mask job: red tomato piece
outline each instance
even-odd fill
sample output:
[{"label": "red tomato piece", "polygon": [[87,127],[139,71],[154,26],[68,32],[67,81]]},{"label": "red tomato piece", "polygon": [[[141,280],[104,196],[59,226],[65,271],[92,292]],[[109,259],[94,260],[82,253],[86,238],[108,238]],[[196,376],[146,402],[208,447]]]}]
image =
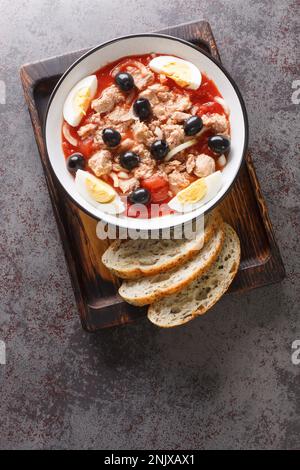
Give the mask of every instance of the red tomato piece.
[{"label": "red tomato piece", "polygon": [[143,180],[142,185],[145,189],[149,190],[151,194],[151,198],[152,202],[159,202],[163,201],[168,198],[169,185],[168,181],[167,181],[162,177],[158,175],[155,175]]},{"label": "red tomato piece", "polygon": [[216,113],[219,114],[224,114],[224,110],[222,106],[219,103],[215,102],[209,102],[199,106],[199,110],[198,111],[200,115],[207,114],[207,113],[212,114]]},{"label": "red tomato piece", "polygon": [[86,139],[83,141],[79,141],[78,146],[79,152],[82,153],[85,158],[90,157],[95,151],[95,149],[93,139]]},{"label": "red tomato piece", "polygon": [[152,200],[155,204],[157,202],[161,202],[163,201],[168,197],[168,193],[169,187],[167,186],[156,191],[152,192]]}]

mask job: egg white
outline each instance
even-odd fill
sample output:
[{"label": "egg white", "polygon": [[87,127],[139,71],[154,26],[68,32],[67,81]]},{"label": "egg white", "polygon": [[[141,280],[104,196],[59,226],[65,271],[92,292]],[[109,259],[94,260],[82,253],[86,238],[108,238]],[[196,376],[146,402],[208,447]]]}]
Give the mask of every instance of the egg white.
[{"label": "egg white", "polygon": [[84,115],[84,114],[76,104],[75,101],[77,93],[82,89],[88,88],[89,92],[89,105],[92,100],[97,92],[98,82],[96,75],[91,75],[86,77],[77,83],[72,89],[69,93],[65,101],[63,109],[63,114],[64,118],[70,126],[75,127],[79,125]]},{"label": "egg white", "polygon": [[204,178],[205,183],[207,188],[205,196],[200,200],[194,203],[183,203],[179,201],[178,196],[183,190],[178,193],[175,197],[168,202],[169,207],[173,210],[180,212],[190,212],[200,207],[208,202],[216,196],[222,186],[222,175],[220,171],[218,171]]},{"label": "egg white", "polygon": [[117,192],[115,198],[112,202],[106,203],[100,203],[93,199],[86,186],[86,180],[88,176],[93,176],[89,172],[81,170],[77,170],[75,178],[75,186],[79,194],[89,203],[94,207],[104,212],[111,214],[118,214],[124,212],[125,206]]},{"label": "egg white", "polygon": [[[158,56],[150,61],[149,66],[154,72],[163,74],[168,75],[164,70],[165,66],[171,63],[176,63],[180,68],[180,64],[184,64],[189,67],[190,72],[190,76],[189,83],[186,88],[194,90],[198,89],[200,87],[202,78],[201,73],[197,67],[192,63],[188,61],[172,56]],[[172,78],[171,74],[169,78]]]}]

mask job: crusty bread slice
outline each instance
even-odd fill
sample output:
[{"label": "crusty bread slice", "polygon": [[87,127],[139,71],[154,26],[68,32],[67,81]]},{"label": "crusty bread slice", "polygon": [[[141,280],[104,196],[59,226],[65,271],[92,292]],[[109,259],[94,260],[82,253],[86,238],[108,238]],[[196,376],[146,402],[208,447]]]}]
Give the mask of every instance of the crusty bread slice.
[{"label": "crusty bread slice", "polygon": [[149,306],[148,313],[148,319],[157,326],[168,328],[181,325],[207,312],[221,297],[226,292],[235,276],[239,266],[240,258],[240,245],[238,237],[234,230],[228,225],[224,223],[225,240],[220,254],[216,262],[206,274],[192,282],[189,286],[178,293],[165,298],[158,301]]},{"label": "crusty bread slice", "polygon": [[125,280],[122,284],[119,290],[120,296],[127,302],[133,305],[141,306],[150,304],[164,297],[175,293],[181,290],[197,278],[205,273],[212,265],[220,253],[224,239],[224,233],[222,224],[212,237],[197,254],[196,256],[185,263],[167,272],[148,277],[144,277],[137,280]]},{"label": "crusty bread slice", "polygon": [[205,226],[204,231],[202,230],[191,239],[141,239],[133,240],[131,239],[123,241],[119,240],[114,241],[104,253],[102,259],[104,265],[120,278],[127,279],[136,279],[145,276],[149,276],[168,271],[180,263],[182,263],[196,255],[199,250],[203,247],[203,244],[208,242],[222,222],[219,212],[215,211],[208,215],[205,221]]}]

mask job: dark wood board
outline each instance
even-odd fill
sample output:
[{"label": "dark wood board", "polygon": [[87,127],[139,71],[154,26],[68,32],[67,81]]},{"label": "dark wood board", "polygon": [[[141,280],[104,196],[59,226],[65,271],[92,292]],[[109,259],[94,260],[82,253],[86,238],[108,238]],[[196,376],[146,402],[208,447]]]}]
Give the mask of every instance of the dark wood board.
[{"label": "dark wood board", "polygon": [[[83,328],[91,332],[99,329],[131,322],[145,315],[147,309],[133,307],[124,302],[117,294],[118,279],[113,278],[101,262],[101,255],[109,244],[98,239],[96,235],[96,220],[86,214],[72,203],[58,183],[52,171],[46,155],[42,131],[46,107],[51,93],[59,78],[72,63],[86,51],[82,50],[30,64],[22,66],[20,73],[26,99],[52,203],[67,261]],[[229,292],[240,292],[281,281],[285,275],[285,271],[273,231],[266,204],[262,195],[250,154],[248,154],[233,188],[220,205],[223,218],[234,227],[240,237],[242,253],[240,269],[231,287]],[[168,28],[160,32],[186,39],[212,55],[215,59],[220,60],[216,44],[208,22],[201,21]]]}]

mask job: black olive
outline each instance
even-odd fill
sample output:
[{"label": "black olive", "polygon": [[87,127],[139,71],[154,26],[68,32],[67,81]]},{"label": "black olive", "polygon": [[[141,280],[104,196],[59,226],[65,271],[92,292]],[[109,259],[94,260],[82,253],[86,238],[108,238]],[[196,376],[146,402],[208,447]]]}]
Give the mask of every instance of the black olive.
[{"label": "black olive", "polygon": [[184,131],[187,136],[192,136],[196,134],[202,129],[203,125],[202,119],[200,117],[196,116],[192,116],[185,121],[184,127]]},{"label": "black olive", "polygon": [[140,159],[139,155],[131,151],[128,151],[120,155],[120,163],[122,167],[128,170],[131,170],[139,165]]},{"label": "black olive", "polygon": [[78,169],[84,170],[85,166],[85,161],[84,156],[80,153],[75,153],[71,155],[70,155],[67,160],[67,167],[70,173],[75,174]]},{"label": "black olive", "polygon": [[138,188],[131,193],[129,197],[130,202],[134,204],[146,204],[150,201],[151,197],[151,195],[149,191],[147,189],[143,188]]},{"label": "black olive", "polygon": [[230,140],[227,138],[221,135],[214,135],[208,139],[208,145],[212,151],[218,154],[222,154],[228,151],[230,147]]},{"label": "black olive", "polygon": [[124,92],[128,92],[132,90],[134,87],[134,80],[131,74],[130,74],[126,72],[119,72],[115,77],[115,82],[120,89]]},{"label": "black olive", "polygon": [[154,159],[159,161],[164,159],[164,157],[168,154],[169,150],[169,146],[167,142],[164,140],[158,140],[152,143],[150,151],[151,151],[151,155],[155,158]]},{"label": "black olive", "polygon": [[115,147],[119,145],[121,141],[121,134],[116,130],[111,128],[107,128],[102,131],[102,138],[105,144],[110,147]]},{"label": "black olive", "polygon": [[138,98],[134,103],[133,107],[134,113],[138,116],[141,121],[147,120],[151,115],[152,114],[151,105],[148,99],[144,98]]}]

